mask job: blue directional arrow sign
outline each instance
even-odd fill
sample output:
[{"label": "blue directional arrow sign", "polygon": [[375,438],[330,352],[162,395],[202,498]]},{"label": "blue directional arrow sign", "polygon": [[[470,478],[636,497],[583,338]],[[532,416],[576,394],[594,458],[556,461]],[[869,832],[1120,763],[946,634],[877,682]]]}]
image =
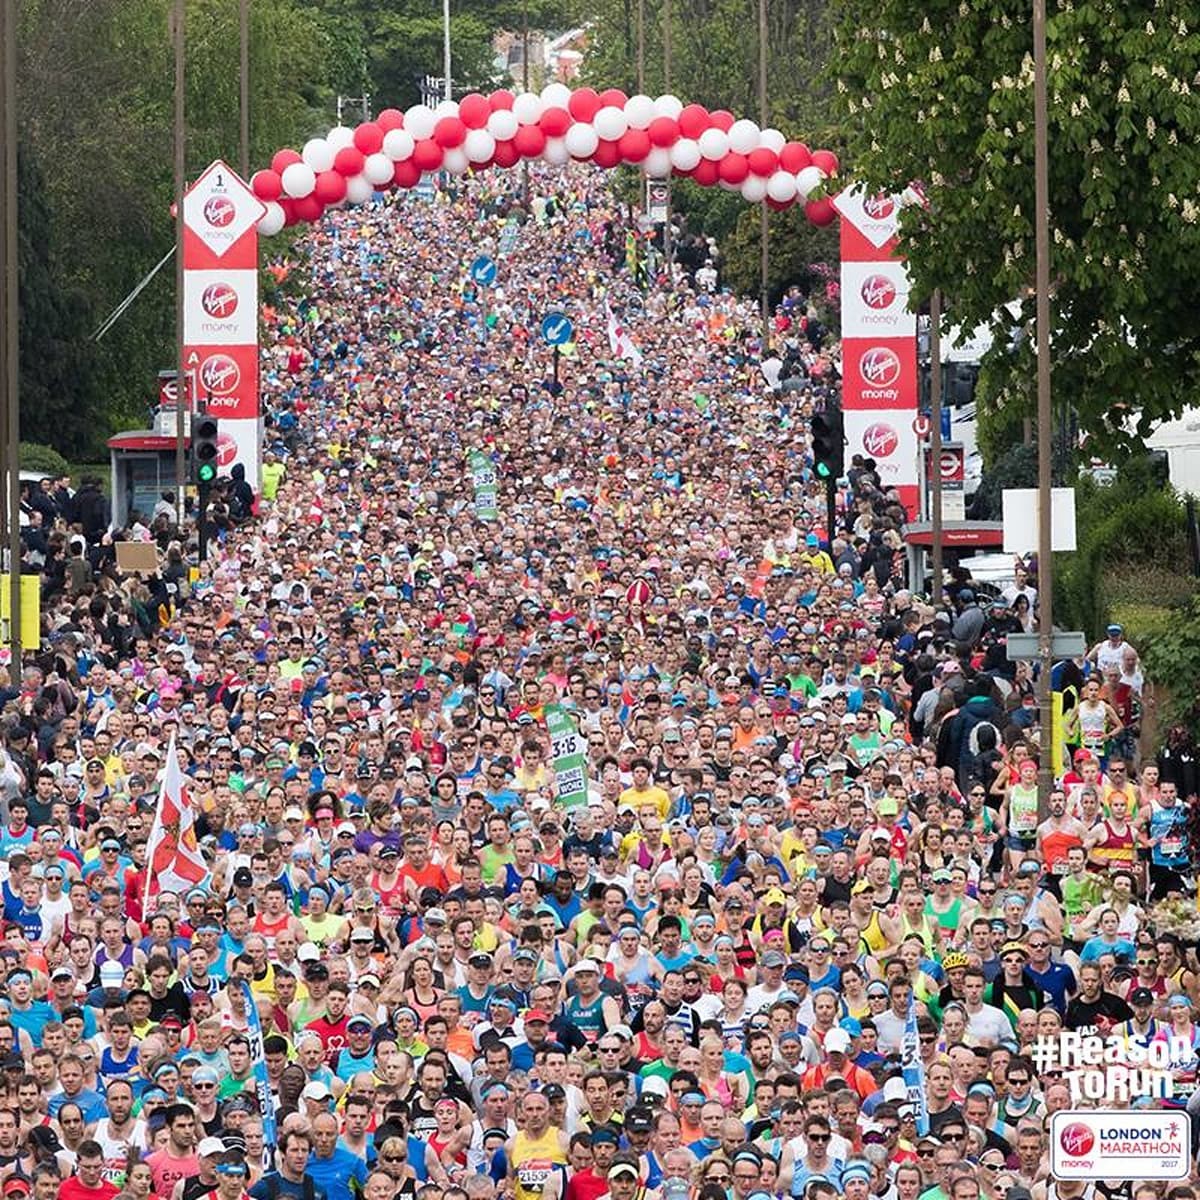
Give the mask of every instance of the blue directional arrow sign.
[{"label": "blue directional arrow sign", "polygon": [[568,343],[572,340],[574,331],[570,318],[561,313],[549,313],[543,319],[541,325],[541,335],[547,344],[554,347],[558,347]]},{"label": "blue directional arrow sign", "polygon": [[497,265],[494,260],[486,256],[479,256],[472,263],[468,271],[472,280],[477,286],[489,287],[494,283],[497,277]]}]

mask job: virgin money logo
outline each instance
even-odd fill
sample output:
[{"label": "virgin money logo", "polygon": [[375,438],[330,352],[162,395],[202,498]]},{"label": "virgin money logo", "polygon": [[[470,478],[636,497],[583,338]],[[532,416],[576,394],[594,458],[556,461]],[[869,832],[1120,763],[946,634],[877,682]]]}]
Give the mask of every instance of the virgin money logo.
[{"label": "virgin money logo", "polygon": [[215,228],[225,228],[232,224],[236,216],[236,207],[233,201],[225,196],[216,195],[209,198],[205,203],[203,213],[205,219],[209,225]]},{"label": "virgin money logo", "polygon": [[872,458],[886,458],[895,452],[899,444],[899,437],[897,431],[889,425],[878,421],[867,427],[863,434],[862,443],[864,451]]},{"label": "virgin money logo", "polygon": [[866,198],[863,202],[863,209],[865,214],[872,219],[881,221],[890,217],[895,209],[895,203],[892,197],[883,192],[874,196]]},{"label": "virgin money logo", "polygon": [[863,301],[868,307],[877,310],[882,310],[888,308],[895,302],[897,295],[895,284],[888,276],[881,274],[874,274],[867,277],[863,282],[860,289],[860,294]]},{"label": "virgin money logo", "polygon": [[233,437],[225,433],[219,433],[217,447],[217,462],[219,467],[227,467],[233,464],[237,456],[238,446]]},{"label": "virgin money logo", "polygon": [[860,374],[865,383],[875,388],[885,388],[893,386],[899,378],[901,371],[901,364],[897,355],[888,347],[873,347],[860,356],[859,367]]},{"label": "virgin money logo", "polygon": [[238,294],[232,286],[224,282],[216,282],[206,287],[201,297],[201,304],[206,314],[216,320],[229,320],[238,308]]},{"label": "virgin money logo", "polygon": [[1095,1137],[1088,1125],[1081,1122],[1072,1122],[1064,1127],[1060,1133],[1059,1139],[1062,1150],[1068,1155],[1074,1157],[1085,1156],[1091,1152],[1095,1143]]},{"label": "virgin money logo", "polygon": [[240,370],[235,360],[224,354],[212,354],[202,365],[200,373],[201,390],[220,396],[227,395],[236,390],[240,381]]}]

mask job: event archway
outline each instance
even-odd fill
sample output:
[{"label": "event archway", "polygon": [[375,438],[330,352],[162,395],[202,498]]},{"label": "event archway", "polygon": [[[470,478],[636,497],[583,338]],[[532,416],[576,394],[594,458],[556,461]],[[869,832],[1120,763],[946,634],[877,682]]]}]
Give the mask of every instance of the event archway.
[{"label": "event archway", "polygon": [[328,206],[363,203],[378,189],[415,187],[423,173],[442,170],[455,176],[492,167],[510,168],[527,159],[561,165],[572,161],[589,162],[610,169],[621,164],[637,166],[649,178],[681,177],[740,193],[745,200],[783,210],[801,201],[810,222],[827,226],[837,215],[831,198],[820,193],[826,180],[838,174],[838,159],[833,153],[786,140],[780,131],[695,104],[684,105],[675,95],[629,97],[617,88],[601,92],[551,83],[538,94],[498,90],[487,96],[473,92],[460,101],[444,100],[433,109],[419,104],[404,111],[387,109],[353,129],[341,125],[307,142],[300,152],[284,148],[274,155],[270,168],[255,173],[250,186],[268,210],[257,226],[261,235],[272,236],[288,225],[318,220]]}]

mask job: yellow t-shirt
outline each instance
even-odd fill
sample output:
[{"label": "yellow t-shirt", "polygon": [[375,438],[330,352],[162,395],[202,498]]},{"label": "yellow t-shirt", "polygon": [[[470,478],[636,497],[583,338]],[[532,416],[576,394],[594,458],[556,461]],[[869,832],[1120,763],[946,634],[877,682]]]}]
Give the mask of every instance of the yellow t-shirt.
[{"label": "yellow t-shirt", "polygon": [[625,789],[619,795],[619,808],[634,808],[636,812],[644,805],[653,803],[656,807],[660,819],[665,820],[670,808],[670,799],[668,793],[663,789],[651,783],[644,789],[640,790],[632,786]]}]

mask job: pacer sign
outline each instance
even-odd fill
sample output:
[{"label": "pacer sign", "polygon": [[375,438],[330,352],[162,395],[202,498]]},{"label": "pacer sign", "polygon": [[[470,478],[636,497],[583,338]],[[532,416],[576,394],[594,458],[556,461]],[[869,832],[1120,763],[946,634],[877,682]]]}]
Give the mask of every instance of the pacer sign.
[{"label": "pacer sign", "polygon": [[1187,1180],[1190,1168],[1190,1140],[1189,1121],[1186,1113],[1170,1111],[1083,1110],[1055,1112],[1051,1119],[1051,1176],[1063,1179],[1145,1180]]}]

